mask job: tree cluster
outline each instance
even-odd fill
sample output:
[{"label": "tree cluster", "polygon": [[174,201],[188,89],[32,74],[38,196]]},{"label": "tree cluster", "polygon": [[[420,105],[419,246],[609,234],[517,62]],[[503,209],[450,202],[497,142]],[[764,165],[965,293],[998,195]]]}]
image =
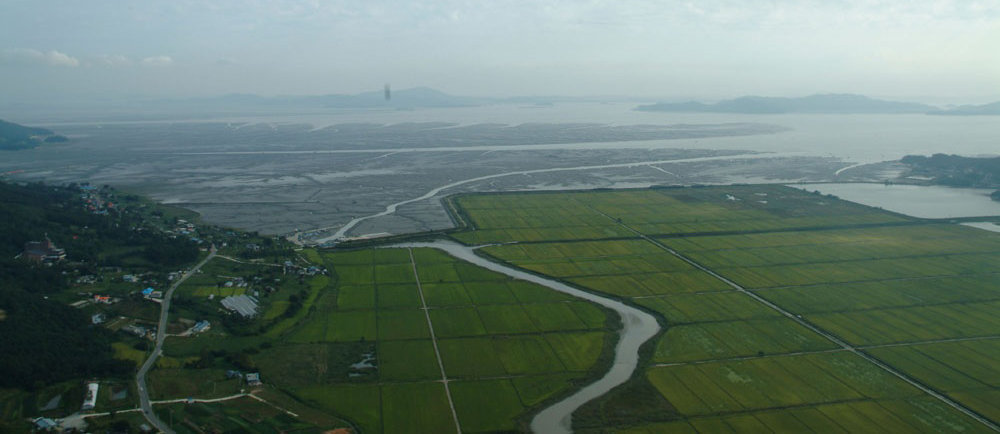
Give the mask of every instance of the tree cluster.
[{"label": "tree cluster", "polygon": [[89,320],[81,311],[57,302],[47,300],[38,295],[11,288],[0,289],[0,307],[5,313],[5,317],[0,323],[0,370],[0,387],[15,387],[31,390],[64,380],[94,376],[116,376],[128,374],[135,368],[132,362],[113,359],[112,337],[106,329],[91,326]]},{"label": "tree cluster", "polygon": [[978,158],[964,157],[956,155],[935,154],[930,157],[912,155],[904,157],[901,162],[911,167],[912,173],[932,177],[935,184],[959,187],[1000,188],[1000,157],[986,158]]}]

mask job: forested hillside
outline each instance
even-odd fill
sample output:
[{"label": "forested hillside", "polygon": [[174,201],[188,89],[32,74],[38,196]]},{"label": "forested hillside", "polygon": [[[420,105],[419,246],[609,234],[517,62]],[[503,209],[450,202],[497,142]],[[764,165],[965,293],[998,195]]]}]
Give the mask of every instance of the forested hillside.
[{"label": "forested hillside", "polygon": [[0,150],[16,150],[33,148],[43,143],[57,143],[69,141],[66,137],[57,135],[52,131],[47,129],[28,127],[14,123],[0,120]]},{"label": "forested hillside", "polygon": [[[120,198],[110,189],[47,186],[42,184],[23,185],[0,183],[0,309],[4,313],[0,322],[0,373],[0,387],[15,387],[31,389],[67,379],[96,375],[113,375],[131,372],[131,363],[112,359],[110,331],[92,326],[88,317],[78,310],[48,297],[69,289],[73,281],[81,276],[95,273],[99,267],[138,266],[151,271],[162,271],[197,259],[198,248],[191,240],[170,235],[147,225],[141,213],[126,209],[109,200]],[[20,255],[27,241],[43,241],[46,237],[68,252],[65,260],[47,263],[30,260]],[[120,197],[126,202],[140,200],[134,197]]]}]

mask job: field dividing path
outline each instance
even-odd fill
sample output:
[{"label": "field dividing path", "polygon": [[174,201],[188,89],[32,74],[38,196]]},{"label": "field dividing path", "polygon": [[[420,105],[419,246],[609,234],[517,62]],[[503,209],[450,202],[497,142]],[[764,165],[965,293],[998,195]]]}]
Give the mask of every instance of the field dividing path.
[{"label": "field dividing path", "polygon": [[408,248],[408,252],[423,310],[427,323],[433,347],[437,360],[446,394],[454,421],[457,433],[461,434],[461,427],[450,391],[448,379],[444,368],[442,359],[439,350],[431,319],[429,315],[429,310],[427,306],[417,270],[417,266],[413,254],[412,249]]},{"label": "field dividing path", "polygon": [[[801,317],[765,299],[759,295],[726,278],[664,244],[634,229],[623,223],[617,222],[620,226],[634,233],[643,239],[668,252],[679,259],[723,282],[735,290],[744,294],[767,307],[777,312],[825,338],[845,350],[858,355],[886,372],[895,376],[949,406],[963,413],[996,432],[1000,432],[1000,426],[959,403],[936,391],[902,372],[870,355],[861,348],[852,345],[829,332],[822,329]],[[612,220],[618,222],[614,218],[595,209],[590,209]]]},{"label": "field dividing path", "polygon": [[572,413],[588,402],[603,395],[615,387],[625,383],[637,369],[639,358],[639,348],[661,330],[655,317],[641,310],[618,301],[572,287],[562,282],[509,267],[477,255],[475,250],[483,246],[475,247],[466,246],[450,241],[404,243],[388,246],[386,248],[433,248],[441,250],[454,257],[477,266],[521,280],[541,285],[560,292],[598,304],[616,312],[622,320],[622,326],[615,349],[614,358],[611,368],[604,376],[561,400],[542,410],[531,420],[530,428],[533,432],[548,434],[564,434],[572,432],[571,423]]},{"label": "field dividing path", "polygon": [[149,357],[137,372],[136,381],[140,404],[144,417],[159,431],[170,434],[174,433],[167,424],[158,418],[153,411],[146,386],[146,375],[162,352],[162,346],[167,335],[166,331],[168,320],[171,297],[174,291],[178,287],[205,264],[216,256],[217,250],[213,244],[208,255],[194,267],[185,273],[169,287],[162,300],[160,317],[157,330],[156,345]]}]

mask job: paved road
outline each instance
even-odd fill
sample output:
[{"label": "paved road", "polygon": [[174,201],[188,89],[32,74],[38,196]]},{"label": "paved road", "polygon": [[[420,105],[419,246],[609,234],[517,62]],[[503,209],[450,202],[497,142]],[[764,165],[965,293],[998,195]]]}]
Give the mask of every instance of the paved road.
[{"label": "paved road", "polygon": [[153,411],[146,386],[146,374],[154,365],[157,359],[162,353],[162,346],[165,340],[171,298],[174,290],[216,255],[217,251],[213,244],[209,255],[182,276],[171,285],[164,295],[161,306],[161,313],[157,330],[156,343],[154,350],[139,370],[136,376],[137,388],[143,415],[152,426],[162,432],[170,434],[174,433],[169,426],[157,417]]}]

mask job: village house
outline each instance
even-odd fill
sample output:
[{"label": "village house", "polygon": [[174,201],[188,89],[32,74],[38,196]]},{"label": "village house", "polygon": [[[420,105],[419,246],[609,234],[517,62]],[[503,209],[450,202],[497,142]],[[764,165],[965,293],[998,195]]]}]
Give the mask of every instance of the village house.
[{"label": "village house", "polygon": [[210,328],[210,322],[206,320],[202,320],[202,321],[197,322],[192,329],[193,334],[194,333],[198,333],[209,330]]},{"label": "village house", "polygon": [[260,373],[246,373],[245,377],[247,385],[251,387],[257,387],[262,385],[260,378]]}]

